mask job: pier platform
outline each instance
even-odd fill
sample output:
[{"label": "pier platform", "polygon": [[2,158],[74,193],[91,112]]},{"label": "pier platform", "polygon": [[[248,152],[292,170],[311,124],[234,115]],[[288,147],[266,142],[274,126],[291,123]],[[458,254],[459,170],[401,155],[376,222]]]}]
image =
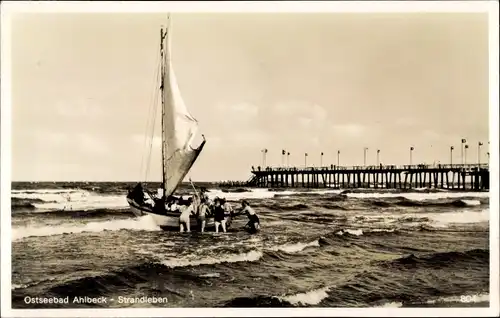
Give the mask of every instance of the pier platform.
[{"label": "pier platform", "polygon": [[337,166],[333,165],[322,167],[252,167],[252,177],[247,181],[247,186],[258,187],[285,188],[376,188],[397,189],[428,188],[458,190],[481,191],[489,190],[489,164],[453,164],[421,165],[407,165],[397,166],[393,165],[365,166]]}]

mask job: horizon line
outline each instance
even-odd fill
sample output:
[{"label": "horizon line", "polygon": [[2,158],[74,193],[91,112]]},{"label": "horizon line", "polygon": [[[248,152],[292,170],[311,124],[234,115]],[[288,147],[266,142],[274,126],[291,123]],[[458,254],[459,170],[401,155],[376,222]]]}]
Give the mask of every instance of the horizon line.
[{"label": "horizon line", "polygon": [[[12,183],[18,182],[16,183],[26,182],[47,183],[66,182],[70,182],[74,183],[79,182],[96,182],[103,183],[110,182],[133,183],[160,183],[163,181],[152,181],[122,180],[68,180],[11,180],[11,184]],[[246,180],[227,180],[205,181],[196,181],[192,180],[193,183],[207,183],[230,182],[246,182]],[[189,185],[189,181],[184,181],[180,184],[188,183]]]}]

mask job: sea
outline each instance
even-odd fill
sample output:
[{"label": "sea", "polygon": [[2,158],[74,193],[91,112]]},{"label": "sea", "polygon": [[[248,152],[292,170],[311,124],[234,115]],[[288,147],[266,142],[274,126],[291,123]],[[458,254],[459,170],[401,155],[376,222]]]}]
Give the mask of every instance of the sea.
[{"label": "sea", "polygon": [[[160,230],[149,216],[135,217],[128,207],[125,196],[133,183],[99,182],[13,182],[12,187],[12,308],[229,307],[489,307],[489,192],[454,192],[435,189],[414,189],[405,191],[365,189],[282,189],[220,188],[213,184],[195,184],[207,188],[209,197],[224,197],[237,209],[245,198],[259,215],[262,228],[256,235],[242,230],[247,221],[246,216],[236,217],[227,233],[183,233]],[[69,303],[31,303],[25,299],[40,296],[58,298],[70,297]],[[102,303],[73,302],[76,296],[107,299]],[[191,185],[182,185],[179,194],[188,194]]]}]

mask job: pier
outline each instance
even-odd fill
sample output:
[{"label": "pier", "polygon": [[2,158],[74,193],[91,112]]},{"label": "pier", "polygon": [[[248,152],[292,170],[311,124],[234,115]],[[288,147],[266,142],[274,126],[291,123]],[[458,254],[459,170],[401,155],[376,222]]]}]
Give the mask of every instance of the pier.
[{"label": "pier", "polygon": [[363,166],[337,166],[333,165],[326,167],[267,167],[263,169],[251,167],[253,176],[247,181],[247,186],[257,187],[286,188],[364,188],[406,189],[417,188],[427,188],[457,190],[482,191],[489,190],[489,164],[451,164],[421,165],[409,165],[397,166],[393,165]]}]

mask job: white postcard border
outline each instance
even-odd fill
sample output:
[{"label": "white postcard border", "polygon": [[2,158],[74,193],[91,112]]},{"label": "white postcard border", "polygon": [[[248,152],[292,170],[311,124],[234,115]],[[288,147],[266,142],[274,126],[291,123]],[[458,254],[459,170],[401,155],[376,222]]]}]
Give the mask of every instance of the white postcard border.
[{"label": "white postcard border", "polygon": [[[13,1],[1,3],[1,168],[0,172],[1,180],[1,281],[2,317],[55,317],[59,316],[98,317],[168,317],[259,316],[277,317],[282,316],[331,316],[335,315],[348,316],[448,316],[462,317],[467,316],[493,316],[499,313],[499,163],[498,120],[499,116],[498,35],[498,1],[432,1],[399,1],[395,2],[361,1],[338,2],[306,1],[286,2],[282,1],[238,2],[194,1],[190,2],[148,2],[144,1],[118,2],[81,2],[51,1],[43,2]],[[493,195],[490,199],[490,308],[341,308],[290,308],[286,309],[274,308],[139,308],[111,309],[47,309],[27,310],[11,309],[11,209],[10,204],[11,182],[11,120],[12,116],[10,47],[11,43],[10,18],[13,13],[29,12],[33,13],[66,12],[155,12],[176,12],[362,12],[489,12],[489,21],[490,119],[490,191]]]}]

